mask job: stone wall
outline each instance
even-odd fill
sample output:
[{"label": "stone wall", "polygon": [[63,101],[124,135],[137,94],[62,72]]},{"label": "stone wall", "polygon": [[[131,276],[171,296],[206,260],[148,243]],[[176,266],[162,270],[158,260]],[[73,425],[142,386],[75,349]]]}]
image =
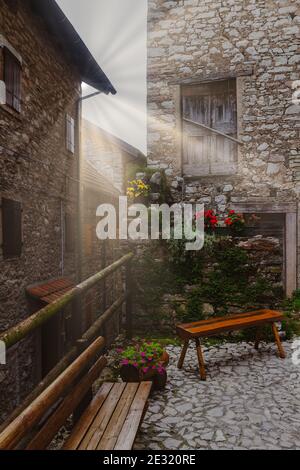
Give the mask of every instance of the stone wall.
[{"label": "stone wall", "polygon": [[[242,291],[231,294],[232,282],[228,286],[228,297],[223,289],[218,290],[223,283],[227,284],[229,275],[222,277],[215,286],[203,293],[198,294],[199,287],[216,279],[210,275],[218,269],[218,263],[212,254],[204,255],[204,262],[198,275],[194,275],[195,259],[193,263],[187,260],[184,271],[178,269],[172,258],[172,254],[165,243],[147,242],[141,243],[131,243],[131,247],[136,253],[136,257],[134,273],[135,285],[134,320],[135,333],[142,335],[146,334],[155,336],[176,334],[175,324],[179,323],[198,320],[212,316],[247,311],[262,308],[278,308],[282,301],[283,295],[283,246],[281,237],[271,237],[259,235],[250,235],[246,233],[228,240],[230,248],[231,244],[246,253],[247,259],[247,264],[239,266],[241,274],[250,267],[250,272],[247,278],[248,287],[252,286],[253,290],[249,289],[249,298],[245,298]],[[232,265],[233,279],[236,274]]]},{"label": "stone wall", "polygon": [[[71,214],[75,214],[77,197],[76,192],[69,193],[69,185],[66,176],[76,177],[77,156],[66,151],[65,124],[66,112],[76,119],[76,102],[80,94],[80,78],[77,72],[63,55],[60,48],[48,33],[41,19],[29,10],[29,2],[18,2],[17,13],[10,9],[7,2],[0,0],[0,32],[22,58],[21,99],[21,112],[18,113],[4,105],[0,105],[0,196],[22,202],[22,220],[23,242],[21,258],[3,259],[1,246],[0,250],[0,331],[7,329],[26,317],[29,312],[25,292],[26,286],[63,275],[68,276],[75,280],[75,253],[65,254],[64,267],[62,263],[62,214],[67,212]],[[8,352],[8,366],[0,369],[0,421],[26,395],[38,378],[39,362],[35,341],[29,340],[21,343]],[[0,79],[3,75],[2,47],[0,48]]]},{"label": "stone wall", "polygon": [[[299,8],[293,0],[256,1],[224,0],[181,0],[173,1],[149,0],[148,25],[148,163],[151,168],[164,169],[170,180],[174,199],[203,202],[208,207],[214,207],[221,215],[229,207],[245,202],[267,203],[277,205],[292,201],[298,203],[299,191],[299,150],[300,146],[299,123],[300,108],[292,102],[293,84],[300,76],[299,33]],[[237,174],[190,178],[182,173],[181,85],[224,79],[235,77],[237,81],[238,123],[238,138],[244,145],[239,145]]]}]

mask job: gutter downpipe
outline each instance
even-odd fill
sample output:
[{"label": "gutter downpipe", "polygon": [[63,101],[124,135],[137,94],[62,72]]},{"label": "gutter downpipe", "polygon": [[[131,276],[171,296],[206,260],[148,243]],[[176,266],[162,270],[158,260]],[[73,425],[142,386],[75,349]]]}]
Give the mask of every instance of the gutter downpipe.
[{"label": "gutter downpipe", "polygon": [[[77,222],[76,227],[77,231],[76,236],[76,248],[77,255],[76,259],[77,283],[80,284],[83,280],[83,271],[82,267],[83,263],[83,251],[82,234],[83,212],[83,204],[84,194],[82,176],[83,163],[82,142],[82,103],[83,101],[103,93],[102,90],[88,95],[79,97],[77,101],[76,118],[76,132],[77,166]],[[75,309],[73,335],[73,339],[77,339],[81,337],[82,331],[82,305],[81,298],[80,296],[75,300],[74,311]]]}]

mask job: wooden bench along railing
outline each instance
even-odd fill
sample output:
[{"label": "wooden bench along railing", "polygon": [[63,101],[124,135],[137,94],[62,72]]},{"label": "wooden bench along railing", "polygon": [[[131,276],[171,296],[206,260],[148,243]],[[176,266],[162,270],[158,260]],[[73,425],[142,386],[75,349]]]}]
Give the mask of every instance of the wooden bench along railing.
[{"label": "wooden bench along railing", "polygon": [[[80,403],[107,363],[106,359],[102,355],[93,365],[93,361],[104,345],[104,338],[98,338],[48,387],[0,434],[0,450],[22,449],[31,450],[42,450],[47,448],[59,430]],[[151,382],[137,383],[104,383],[94,398],[83,413],[65,445],[65,449],[93,450],[98,449],[117,450],[130,450],[133,445],[135,438],[147,406],[147,400],[152,386]]]},{"label": "wooden bench along railing", "polygon": [[[79,371],[84,364],[77,363],[79,354],[82,353],[80,358],[88,364],[88,358],[83,354],[88,354],[90,344],[99,334],[106,323],[125,303],[126,307],[126,334],[129,339],[132,335],[132,320],[131,315],[132,305],[131,262],[134,254],[129,253],[101,271],[73,288],[57,300],[38,311],[17,325],[11,328],[0,335],[0,340],[4,342],[8,348],[18,343],[36,330],[50,319],[56,315],[65,307],[75,300],[80,299],[82,295],[112,274],[124,267],[126,271],[126,281],[125,290],[112,304],[76,342],[67,353],[33,390],[0,427],[1,436],[0,443],[6,448],[7,441],[10,447],[16,444],[15,440],[8,441],[6,436],[10,433],[10,425],[14,423],[14,429],[19,429],[16,433],[19,439],[21,430],[26,428],[26,434],[30,429],[23,426],[27,419],[27,413],[31,413],[32,407],[40,406],[39,401],[47,390],[52,398],[52,388],[58,379],[61,387],[64,382],[65,372],[72,373],[73,370]],[[86,377],[86,381],[82,381],[76,393],[78,397],[82,395],[82,391],[91,386],[103,364],[103,360],[97,362]],[[68,414],[71,403],[75,410],[74,400],[80,404],[81,400],[72,397],[63,414]],[[98,337],[98,349],[104,346],[105,340]],[[34,424],[42,416],[35,411]],[[60,397],[55,394],[55,399],[46,404],[50,406]],[[72,381],[67,376],[67,381],[70,386]],[[26,411],[26,419],[22,414]],[[82,352],[85,347],[86,351]]]}]

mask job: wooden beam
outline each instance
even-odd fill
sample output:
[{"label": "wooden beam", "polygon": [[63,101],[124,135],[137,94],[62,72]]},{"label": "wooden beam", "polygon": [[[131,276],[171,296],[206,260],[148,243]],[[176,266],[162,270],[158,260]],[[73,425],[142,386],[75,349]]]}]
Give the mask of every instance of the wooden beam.
[{"label": "wooden beam", "polygon": [[7,349],[23,339],[30,333],[34,331],[48,320],[55,315],[78,296],[92,287],[100,281],[104,279],[121,267],[127,264],[133,257],[133,253],[129,253],[120,259],[98,273],[84,281],[65,294],[59,299],[43,308],[15,326],[6,331],[0,335],[0,341],[5,342]]},{"label": "wooden beam", "polygon": [[102,339],[98,338],[43,392],[0,434],[0,449],[7,450],[12,450],[26,434],[29,431],[38,423],[44,414],[46,409],[50,408],[74,381],[81,371],[102,348],[103,344]]},{"label": "wooden beam", "polygon": [[132,269],[131,262],[128,262],[126,268],[126,291],[127,295],[126,306],[126,335],[127,339],[132,339],[132,314],[133,306],[132,297],[133,293],[132,276]]},{"label": "wooden beam", "polygon": [[297,287],[297,213],[286,213],[285,242],[285,267],[286,293],[287,297],[291,297],[293,293]]},{"label": "wooden beam", "polygon": [[57,409],[47,421],[31,441],[26,448],[28,450],[44,450],[49,445],[56,434],[74,410],[94,382],[99,376],[101,372],[108,362],[104,357],[101,357],[74,389],[72,393],[68,394]]},{"label": "wooden beam", "polygon": [[[4,422],[0,427],[0,432],[6,428],[15,418],[21,414],[23,410],[29,406],[35,399],[39,395],[58,377],[79,354],[78,346],[74,346],[59,362],[35,388]],[[88,340],[89,342],[94,339],[108,319],[119,309],[126,299],[126,295],[123,295],[113,303],[111,307],[105,311],[84,334],[82,337],[83,340]],[[103,348],[105,344],[104,337],[101,339]]]},{"label": "wooden beam", "polygon": [[232,202],[232,208],[239,212],[248,213],[282,213],[280,214],[289,213],[297,213],[297,206],[295,202],[290,202],[282,203],[275,201],[266,202],[265,200],[259,201],[247,202],[248,201],[242,202]]},{"label": "wooden beam", "polygon": [[198,126],[207,130],[211,132],[219,135],[236,143],[240,145],[244,145],[244,142],[241,141],[222,132],[207,126],[201,123],[185,118],[182,120],[193,125]]}]

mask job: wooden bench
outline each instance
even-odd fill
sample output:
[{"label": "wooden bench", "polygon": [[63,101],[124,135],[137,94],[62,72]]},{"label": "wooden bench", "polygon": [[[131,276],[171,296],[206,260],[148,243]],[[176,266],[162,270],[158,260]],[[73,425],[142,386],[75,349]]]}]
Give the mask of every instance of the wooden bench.
[{"label": "wooden bench", "polygon": [[233,315],[185,324],[181,324],[176,327],[178,335],[183,339],[184,343],[181,355],[178,364],[178,369],[182,368],[190,340],[195,340],[201,380],[206,380],[206,375],[205,364],[200,341],[200,337],[205,337],[214,336],[224,332],[244,329],[254,327],[258,328],[255,344],[255,348],[258,349],[259,345],[261,327],[266,324],[271,324],[276,343],[279,351],[279,355],[282,359],[286,357],[283,347],[281,343],[278,331],[275,323],[283,320],[283,313],[271,310],[258,310],[246,313]]},{"label": "wooden bench", "polygon": [[147,402],[152,386],[152,382],[132,383],[104,383],[91,401],[86,403],[92,384],[96,381],[107,362],[104,357],[99,357],[95,363],[95,358],[103,347],[104,342],[103,338],[98,338],[39,396],[0,434],[0,449],[12,449],[43,450],[47,448],[58,432],[75,410],[82,408],[87,405],[78,420],[69,438],[65,444],[64,449],[93,450],[99,449],[114,450],[130,450],[134,443],[137,432],[142,421],[147,407]]}]

